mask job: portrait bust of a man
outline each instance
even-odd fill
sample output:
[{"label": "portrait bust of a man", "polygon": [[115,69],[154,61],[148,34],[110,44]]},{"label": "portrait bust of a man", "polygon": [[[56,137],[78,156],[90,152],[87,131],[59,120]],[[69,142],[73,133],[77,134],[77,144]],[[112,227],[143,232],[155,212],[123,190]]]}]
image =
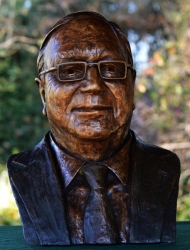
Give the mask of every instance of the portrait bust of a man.
[{"label": "portrait bust of a man", "polygon": [[10,181],[19,210],[23,226],[23,232],[27,244],[56,245],[91,244],[145,243],[168,242],[175,242],[176,206],[180,168],[179,159],[174,153],[156,146],[146,144],[129,128],[134,108],[134,88],[136,73],[134,69],[130,45],[124,33],[115,23],[108,21],[98,13],[86,11],[80,11],[69,15],[60,20],[45,37],[40,50],[37,63],[39,75],[36,79],[43,104],[43,114],[48,118],[51,130],[38,145],[31,149],[10,157],[7,164]]}]

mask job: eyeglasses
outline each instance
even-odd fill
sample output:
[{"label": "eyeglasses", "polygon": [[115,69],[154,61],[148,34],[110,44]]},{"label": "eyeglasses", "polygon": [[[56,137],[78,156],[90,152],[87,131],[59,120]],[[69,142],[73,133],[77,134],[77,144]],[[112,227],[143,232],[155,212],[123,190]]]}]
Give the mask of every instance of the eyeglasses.
[{"label": "eyeglasses", "polygon": [[87,66],[92,66],[97,65],[99,73],[102,79],[110,80],[114,80],[125,79],[127,75],[127,67],[132,68],[131,65],[123,61],[117,61],[113,60],[115,61],[101,61],[96,63],[78,62],[70,62],[62,63],[54,67],[49,68],[48,70],[42,71],[39,75],[39,76],[46,73],[56,70],[57,70],[58,74],[58,77],[59,81],[63,82],[67,82],[78,81],[84,79],[86,75],[87,70]]}]

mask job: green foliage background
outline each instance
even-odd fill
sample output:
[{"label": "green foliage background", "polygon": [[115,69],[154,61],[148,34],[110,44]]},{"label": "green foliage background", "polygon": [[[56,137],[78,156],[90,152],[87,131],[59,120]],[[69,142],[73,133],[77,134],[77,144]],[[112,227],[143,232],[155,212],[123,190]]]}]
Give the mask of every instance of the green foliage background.
[{"label": "green foliage background", "polygon": [[[178,203],[177,220],[190,220],[190,173],[189,169],[190,157],[189,149],[190,129],[190,95],[189,91],[190,79],[190,19],[189,15],[190,5],[187,1],[149,0],[135,1],[121,0],[69,0],[65,1],[59,0],[52,1],[48,0],[0,0],[0,7],[0,170],[2,178],[8,186],[8,181],[5,175],[5,163],[9,155],[31,148],[40,141],[49,127],[47,120],[41,114],[42,106],[37,87],[34,79],[37,75],[36,60],[40,44],[47,31],[61,18],[71,12],[85,9],[99,12],[109,20],[118,23],[126,33],[134,49],[133,53],[135,64],[138,74],[136,85],[136,109],[132,123],[132,127],[145,141],[156,144],[165,145],[177,153],[182,161],[182,173]],[[9,208],[0,209],[0,224],[12,224],[19,223],[17,208],[11,203]],[[142,47],[142,41],[148,44],[148,61],[140,63],[139,54]]]}]

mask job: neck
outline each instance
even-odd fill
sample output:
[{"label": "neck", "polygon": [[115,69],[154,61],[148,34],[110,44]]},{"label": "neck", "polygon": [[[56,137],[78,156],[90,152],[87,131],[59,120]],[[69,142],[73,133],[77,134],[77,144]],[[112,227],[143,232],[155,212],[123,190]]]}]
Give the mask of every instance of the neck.
[{"label": "neck", "polygon": [[128,129],[124,130],[127,131],[124,133],[122,128],[122,131],[120,130],[113,134],[108,138],[100,140],[94,139],[90,139],[78,138],[70,134],[66,133],[63,135],[56,136],[56,133],[52,132],[53,134],[54,139],[57,143],[59,147],[64,149],[66,152],[75,157],[86,161],[100,161],[105,160],[109,158],[117,151],[118,151],[126,137],[128,133]]}]

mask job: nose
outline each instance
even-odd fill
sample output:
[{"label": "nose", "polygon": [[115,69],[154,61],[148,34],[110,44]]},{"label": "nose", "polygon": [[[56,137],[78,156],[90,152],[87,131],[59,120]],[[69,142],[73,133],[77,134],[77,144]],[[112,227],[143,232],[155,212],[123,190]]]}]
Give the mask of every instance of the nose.
[{"label": "nose", "polygon": [[81,92],[91,93],[95,94],[99,94],[105,91],[106,86],[103,80],[99,74],[99,72],[97,66],[88,66],[86,74],[86,78],[83,83],[80,90],[81,90]]}]

